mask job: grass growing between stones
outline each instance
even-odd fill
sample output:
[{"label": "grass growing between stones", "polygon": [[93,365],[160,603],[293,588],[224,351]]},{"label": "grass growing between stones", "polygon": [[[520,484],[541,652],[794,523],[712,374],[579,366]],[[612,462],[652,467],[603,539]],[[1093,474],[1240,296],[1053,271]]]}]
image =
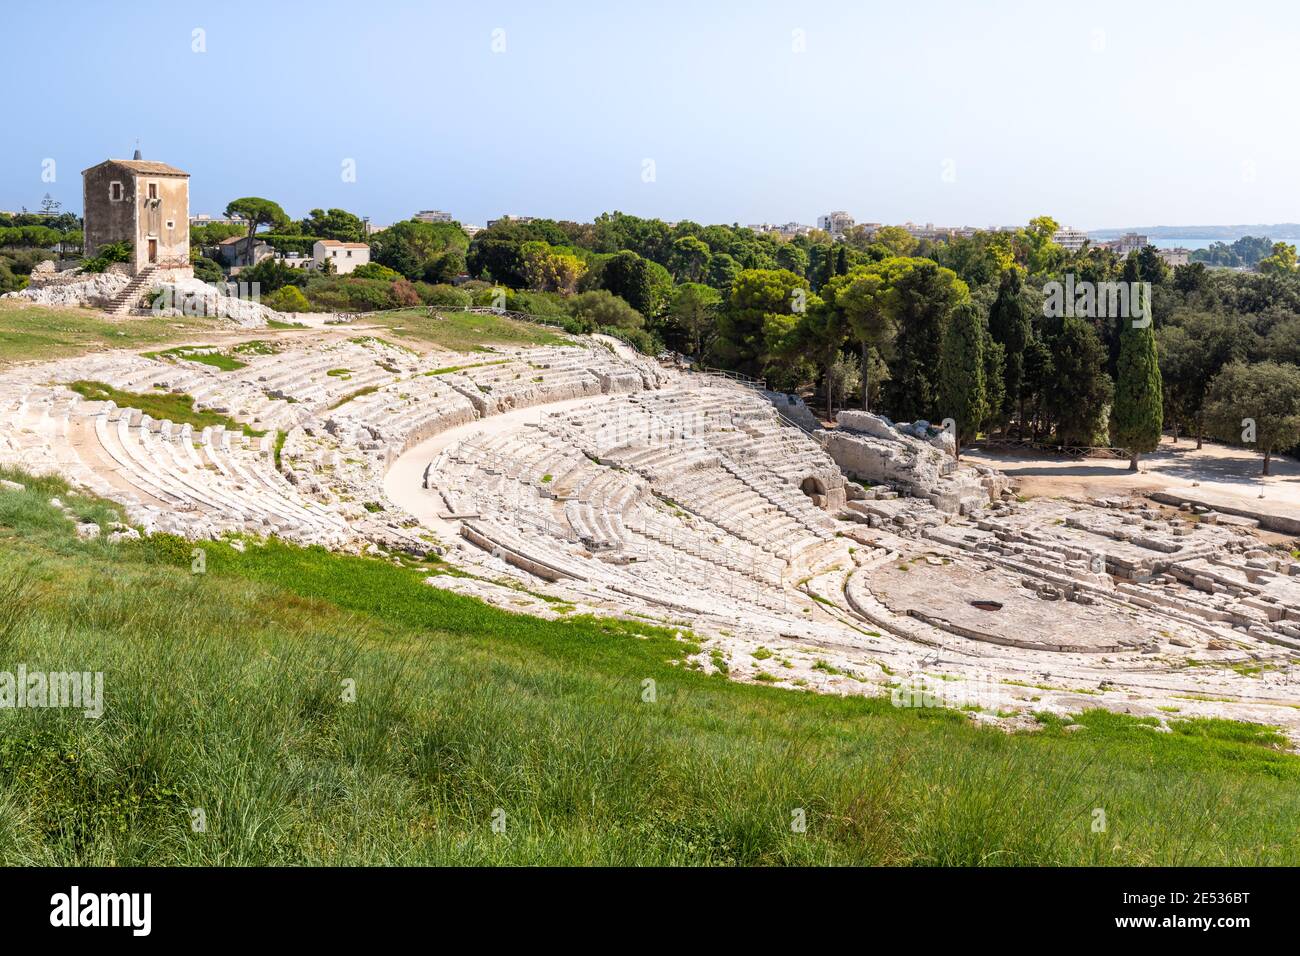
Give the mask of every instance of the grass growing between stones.
[{"label": "grass growing between stones", "polygon": [[353,391],[342,396],[330,406],[330,410],[336,409],[358,398],[375,393],[379,390],[379,385],[371,385]]},{"label": "grass growing between stones", "polygon": [[214,327],[211,321],[190,317],[148,317],[114,318],[90,309],[33,305],[16,300],[0,300],[0,366],[25,361],[54,359],[78,355],[106,348],[132,348],[174,341],[202,332],[212,332]]},{"label": "grass growing between stones", "polygon": [[87,380],[78,380],[66,386],[88,400],[97,401],[113,400],[119,407],[137,409],[157,420],[169,420],[176,424],[189,424],[197,429],[212,426],[222,426],[228,430],[243,433],[253,437],[261,437],[266,432],[255,430],[223,414],[212,411],[194,409],[192,396],[172,392],[138,393],[124,391],[102,382]]},{"label": "grass growing between stones", "polygon": [[247,364],[209,346],[179,346],[166,350],[144,353],[145,357],[154,358],[172,358],[205,364],[223,371],[232,371],[245,368]]},{"label": "grass growing between stones", "polygon": [[[119,545],[78,539],[50,496],[97,521],[115,520],[116,508],[73,493],[58,480],[1,472],[28,487],[0,495],[0,670],[91,670],[105,673],[105,713],[95,721],[74,710],[0,710],[0,864],[313,864],[416,863],[773,864],[1271,864],[1300,862],[1300,761],[1262,729],[1224,721],[1195,721],[1174,734],[1158,734],[1136,720],[1099,711],[1083,714],[1078,733],[1048,720],[1041,732],[1012,735],[976,727],[951,711],[894,710],[887,700],[840,699],[730,682],[675,665],[690,646],[660,627],[576,617],[552,622],[511,614],[421,583],[428,570],[273,543],[236,548],[206,542],[206,574],[191,574],[193,543],[165,536]],[[1107,831],[1091,832],[1096,807],[1105,810]],[[806,814],[807,832],[790,828],[798,809]],[[205,833],[190,826],[196,808],[206,817]],[[490,824],[504,810],[505,833]]]},{"label": "grass growing between stones", "polygon": [[551,329],[499,315],[476,313],[448,312],[430,318],[422,308],[408,311],[367,315],[360,321],[382,327],[399,342],[420,343],[457,351],[468,351],[485,343],[523,346],[572,344],[572,339]]}]

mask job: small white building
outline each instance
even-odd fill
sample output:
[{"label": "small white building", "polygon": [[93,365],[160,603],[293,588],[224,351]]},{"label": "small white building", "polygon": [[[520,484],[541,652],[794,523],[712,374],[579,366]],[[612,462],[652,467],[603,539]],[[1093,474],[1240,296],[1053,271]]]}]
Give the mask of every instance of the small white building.
[{"label": "small white building", "polygon": [[314,268],[324,271],[326,261],[332,264],[334,273],[341,275],[347,274],[370,261],[370,248],[368,244],[355,242],[344,242],[336,240],[318,240],[313,247],[313,257]]}]

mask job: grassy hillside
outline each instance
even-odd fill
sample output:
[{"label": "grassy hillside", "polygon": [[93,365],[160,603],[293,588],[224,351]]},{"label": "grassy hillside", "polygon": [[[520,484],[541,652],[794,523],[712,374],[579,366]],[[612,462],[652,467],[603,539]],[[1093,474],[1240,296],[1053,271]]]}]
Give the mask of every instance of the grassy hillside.
[{"label": "grassy hillside", "polygon": [[[1130,719],[1092,711],[1074,733],[1052,720],[1039,732],[1014,735],[979,729],[952,712],[895,710],[885,701],[821,697],[728,682],[674,664],[691,646],[665,630],[581,619],[549,623],[509,614],[422,584],[430,569],[272,544],[206,544],[206,574],[191,573],[191,544],[171,537],[124,544],[78,541],[51,496],[93,521],[113,521],[113,507],[69,492],[61,482],[4,472],[28,490],[0,492],[0,669],[105,671],[105,714],[97,721],[70,710],[0,710],[0,864],[708,863],[713,864],[1257,864],[1300,863],[1300,758],[1282,752],[1275,734],[1230,722],[1188,722],[1160,735]],[[1092,833],[1094,807],[1106,810],[1107,832]],[[204,810],[206,832],[191,829],[192,809]],[[790,828],[797,808],[806,814],[807,832]],[[646,679],[656,683],[657,701],[642,702]],[[497,810],[504,811],[505,833],[491,828]],[[355,702],[343,700],[347,680],[355,681]]]},{"label": "grassy hillside", "polygon": [[458,351],[468,351],[485,344],[495,344],[519,346],[567,344],[573,341],[563,334],[542,326],[520,321],[501,315],[449,311],[429,318],[424,307],[403,312],[363,314],[356,321],[357,326],[377,326],[396,341],[410,345],[420,343]]},{"label": "grassy hillside", "polygon": [[114,318],[90,309],[32,305],[18,300],[0,300],[0,367],[15,362],[62,358],[104,348],[133,348],[174,341],[199,332],[211,332],[214,326],[212,321],[190,317],[140,317]]}]

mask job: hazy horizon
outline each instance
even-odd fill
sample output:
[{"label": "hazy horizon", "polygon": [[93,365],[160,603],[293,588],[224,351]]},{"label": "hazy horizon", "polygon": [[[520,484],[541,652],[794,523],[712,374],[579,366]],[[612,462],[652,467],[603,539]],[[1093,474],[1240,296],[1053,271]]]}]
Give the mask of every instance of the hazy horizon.
[{"label": "hazy horizon", "polygon": [[[864,221],[983,226],[1022,224],[1037,214],[1086,231],[1126,228],[1125,223],[1277,223],[1300,221],[1297,129],[1279,118],[1268,91],[1288,89],[1298,12],[1278,2],[1240,11],[1206,3],[1183,3],[1177,15],[1107,2],[1083,10],[1007,0],[978,7],[946,1],[926,9],[830,2],[811,11],[776,3],[697,5],[668,2],[624,11],[579,1],[550,12],[514,2],[467,9],[445,4],[266,6],[235,0],[217,10],[193,4],[139,4],[117,9],[65,1],[8,5],[13,74],[40,77],[38,90],[20,108],[0,163],[0,209],[37,208],[45,192],[79,213],[81,170],[107,158],[129,158],[138,138],[144,157],[173,163],[192,174],[192,212],[219,215],[230,198],[264,195],[299,217],[314,207],[345,207],[381,225],[433,207],[476,225],[505,213],[585,221],[606,210],[708,223],[803,222],[839,208]],[[54,183],[41,179],[50,159],[57,165]]]}]

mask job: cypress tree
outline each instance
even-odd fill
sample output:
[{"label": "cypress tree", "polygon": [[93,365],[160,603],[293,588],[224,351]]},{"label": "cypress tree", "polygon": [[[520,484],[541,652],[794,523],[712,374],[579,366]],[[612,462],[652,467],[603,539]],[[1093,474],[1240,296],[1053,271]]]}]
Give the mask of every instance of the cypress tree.
[{"label": "cypress tree", "polygon": [[1155,450],[1159,444],[1163,421],[1163,392],[1153,325],[1150,316],[1150,302],[1146,302],[1147,316],[1142,320],[1126,318],[1121,319],[1116,389],[1113,416],[1113,443],[1128,450],[1130,457],[1130,471],[1137,471],[1139,454]]},{"label": "cypress tree", "polygon": [[994,341],[1002,345],[1005,351],[1002,385],[1003,399],[999,406],[990,410],[996,418],[1000,412],[1005,413],[1004,421],[1014,414],[1022,432],[1024,427],[1025,369],[1025,351],[1032,335],[1032,319],[1029,308],[1024,299],[1020,269],[1013,267],[1003,273],[996,298],[990,309],[989,329]]},{"label": "cypress tree", "polygon": [[827,247],[822,265],[820,288],[826,286],[835,276],[835,266],[836,250],[832,247]]},{"label": "cypress tree", "polygon": [[985,428],[991,428],[999,422],[1005,399],[1004,383],[1005,367],[1005,347],[994,339],[985,328],[984,337],[984,369],[986,406],[984,422]]},{"label": "cypress tree", "polygon": [[1046,382],[1046,405],[1055,424],[1058,443],[1063,445],[1092,444],[1095,432],[1104,426],[1101,416],[1113,397],[1112,381],[1104,370],[1105,349],[1097,333],[1089,323],[1082,319],[1067,317],[1062,320],[1061,332],[1052,338],[1050,363],[1044,365],[1051,373]]},{"label": "cypress tree", "polygon": [[954,307],[968,297],[966,286],[953,272],[928,259],[917,259],[914,266],[899,276],[893,287],[896,308],[894,315],[898,330],[893,350],[896,356],[890,367],[890,378],[887,385],[887,403],[891,417],[901,421],[913,421],[921,417],[933,420],[938,410],[940,357],[945,329]]},{"label": "cypress tree", "polygon": [[955,309],[944,330],[940,355],[938,394],[943,417],[950,417],[956,422],[955,449],[958,459],[963,442],[974,438],[987,413],[985,382],[985,342],[987,333],[978,309],[968,301]]}]

